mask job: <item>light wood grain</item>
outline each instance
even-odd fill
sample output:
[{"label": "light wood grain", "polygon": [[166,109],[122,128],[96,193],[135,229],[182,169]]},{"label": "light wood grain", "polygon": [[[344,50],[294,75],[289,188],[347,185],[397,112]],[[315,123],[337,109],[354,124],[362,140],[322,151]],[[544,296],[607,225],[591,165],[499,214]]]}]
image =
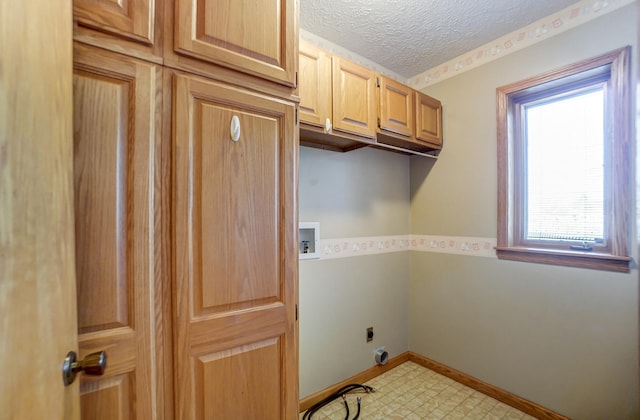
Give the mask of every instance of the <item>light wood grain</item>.
[{"label": "light wood grain", "polygon": [[[199,247],[198,253],[202,260],[195,260],[193,269],[200,270],[199,277],[208,281],[195,281],[197,299],[194,303],[195,315],[208,311],[216,311],[219,306],[236,306],[260,300],[266,302],[279,300],[280,268],[278,262],[281,257],[279,243],[279,163],[278,158],[281,132],[280,121],[267,115],[252,116],[243,110],[233,109],[196,99],[192,104],[194,116],[200,123],[194,136],[199,136],[193,145],[194,166],[192,175],[194,180],[193,212],[194,244]],[[230,141],[229,126],[233,116],[239,117],[242,138],[237,142]],[[261,138],[251,138],[261,133]]]},{"label": "light wood grain", "polygon": [[[292,101],[298,101],[298,97],[292,94],[292,84],[284,84],[278,81],[274,81],[261,75],[240,71],[232,64],[216,63],[179,52],[174,49],[174,30],[178,24],[178,17],[175,12],[175,3],[171,1],[165,1],[162,15],[163,23],[163,46],[162,59],[165,67],[178,70],[205,77],[228,84]],[[295,25],[297,29],[297,10],[295,15],[287,15],[289,19],[295,19]],[[295,50],[297,56],[297,36],[296,34]]]},{"label": "light wood grain", "polygon": [[338,56],[332,56],[332,77],[333,83],[332,87],[333,99],[333,124],[335,129],[371,138],[375,137],[376,127],[376,85],[374,71]]},{"label": "light wood grain", "polygon": [[82,25],[93,28],[141,43],[150,45],[154,43],[155,11],[156,1],[152,0],[73,0],[74,10],[74,18]]},{"label": "light wood grain", "polygon": [[135,380],[130,373],[119,375],[110,375],[109,378],[97,380],[89,379],[83,386],[83,394],[81,398],[81,407],[82,417],[86,419],[99,420],[106,420],[136,418],[131,414],[136,412],[131,405],[133,401],[130,397],[132,392],[131,385]]},{"label": "light wood grain", "polygon": [[380,148],[386,148],[400,152],[405,152],[433,156],[437,154],[442,147],[442,107],[439,101],[420,92],[380,75],[378,77],[380,81],[378,91],[378,118],[377,143]]},{"label": "light wood grain", "polygon": [[[83,416],[91,418],[99,411],[101,418],[157,418],[157,405],[161,403],[158,373],[162,353],[161,338],[156,331],[161,322],[156,291],[162,288],[163,273],[156,271],[156,247],[161,238],[156,232],[157,227],[155,217],[158,211],[156,177],[160,175],[158,170],[160,133],[158,122],[160,107],[161,70],[158,66],[111,53],[76,44],[74,62],[74,165],[77,257],[78,310],[80,333],[80,356],[105,349],[108,355],[108,367],[104,376],[97,379],[82,376],[81,393]],[[118,387],[96,385],[96,381],[110,383],[115,375],[122,377]],[[109,389],[97,392],[95,387]]]},{"label": "light wood grain", "polygon": [[311,44],[301,40],[299,46],[299,71],[298,94],[300,98],[300,122],[310,124],[318,127],[325,128],[327,118],[331,122],[332,118],[331,57],[327,52]]},{"label": "light wood grain", "polygon": [[[292,419],[297,417],[298,390],[296,305],[297,301],[297,183],[297,136],[294,132],[294,104],[192,76],[178,74],[174,77],[173,192],[174,324],[176,414],[178,418],[204,419],[215,409],[219,418],[265,418]],[[251,392],[237,393],[248,383],[271,387],[257,390],[275,398],[264,398]],[[230,138],[230,123],[233,116],[239,117],[241,133],[237,143]],[[217,367],[227,373],[215,375]]]},{"label": "light wood grain", "polygon": [[412,89],[400,83],[381,75],[377,76],[379,82],[378,93],[378,107],[379,129],[411,138],[414,132],[414,117],[415,113],[414,94]]},{"label": "light wood grain", "polygon": [[[266,405],[273,418],[294,418],[298,400],[296,311],[297,293],[297,132],[294,120],[295,100],[291,90],[296,81],[298,6],[295,0],[225,1],[106,1],[76,0],[76,56],[78,157],[77,164],[78,207],[89,215],[79,223],[78,238],[82,248],[80,300],[100,302],[92,307],[81,306],[82,334],[80,343],[82,353],[105,349],[109,352],[109,367],[105,378],[82,380],[82,411],[90,418],[180,418],[181,404],[173,405],[173,389],[181,389],[180,379],[173,383],[173,337],[187,328],[183,317],[172,320],[172,296],[166,280],[172,268],[171,180],[172,176],[171,143],[173,89],[168,70],[161,90],[162,71],[151,62],[189,71],[225,82],[228,93],[233,85],[289,100],[285,102],[255,94],[219,96],[214,106],[203,105],[199,129],[217,136],[220,129],[218,112],[232,100],[242,102],[243,132],[259,133],[260,141],[240,144],[226,165],[218,166],[219,144],[203,143],[201,169],[204,182],[199,234],[205,257],[218,254],[216,237],[227,241],[215,265],[205,264],[188,266],[219,273],[232,272],[238,282],[226,282],[216,274],[214,283],[202,282],[189,289],[197,292],[198,315],[209,319],[193,328],[193,349],[203,349],[205,355],[255,346],[255,340],[273,343],[214,363],[204,364],[199,372],[210,372],[209,366],[245,366],[244,359],[264,370],[254,378],[268,387],[277,398],[260,399],[250,412],[258,412]],[[191,22],[198,25],[195,38],[186,42],[193,47],[177,48],[178,29],[192,28],[178,17],[186,7],[198,12]],[[239,390],[246,381],[235,372],[224,377],[207,373],[207,383],[227,385]],[[198,416],[215,401],[198,399]],[[212,343],[209,327],[228,335]],[[102,53],[81,44],[90,45],[131,57]],[[211,389],[198,386],[193,395],[211,394]],[[235,191],[222,183],[236,178]],[[230,317],[217,317],[223,311],[236,310]],[[236,165],[248,156],[252,165]],[[229,418],[238,418],[230,407]],[[234,262],[225,268],[218,263]],[[241,220],[237,226],[228,220]]]},{"label": "light wood grain", "polygon": [[416,114],[415,123],[415,136],[416,140],[424,142],[437,148],[441,148],[443,143],[442,124],[442,105],[438,100],[422,93],[416,91],[415,96],[415,110]]},{"label": "light wood grain", "polygon": [[79,419],[78,383],[65,387],[62,380],[61,365],[68,351],[77,349],[73,220],[72,131],[72,89],[71,2],[25,1],[0,3],[0,157],[0,324],[0,416],[9,419]]},{"label": "light wood grain", "polygon": [[[299,65],[300,63],[298,94],[300,98],[300,129],[301,145],[324,149],[344,152],[375,143],[375,116],[369,113],[376,110],[376,102],[369,104],[368,100],[376,101],[374,73],[345,60],[304,41],[300,41]],[[348,97],[348,93],[355,93],[355,97]],[[348,71],[356,73],[343,73]],[[340,68],[343,64],[345,69]]]},{"label": "light wood grain", "polygon": [[164,38],[159,34],[155,35],[156,42],[151,45],[141,43],[128,39],[116,36],[98,29],[79,25],[74,25],[73,32],[74,41],[104,49],[136,58],[162,65],[164,61],[162,47]]},{"label": "light wood grain", "polygon": [[[215,352],[196,359],[194,372],[204,385],[197,393],[198,406],[202,408],[202,413],[198,413],[198,417],[209,419],[219,418],[280,420],[283,416],[281,393],[283,382],[280,359],[283,352],[281,340],[277,338],[270,339],[232,348],[219,352]],[[234,377],[241,377],[245,380],[228,381]]]},{"label": "light wood grain", "polygon": [[175,0],[175,26],[166,29],[175,31],[175,51],[181,54],[196,58],[203,61],[228,67],[238,71],[262,77],[291,87],[295,86],[298,47],[297,2],[293,0]]},{"label": "light wood grain", "polygon": [[[436,153],[442,148],[442,114],[440,102],[393,80],[343,58],[325,51],[305,41],[300,41],[299,56],[300,78],[297,92],[300,98],[301,145],[324,149],[344,152],[361,147],[372,146],[387,150],[419,154]],[[326,121],[331,122],[328,129]]]}]

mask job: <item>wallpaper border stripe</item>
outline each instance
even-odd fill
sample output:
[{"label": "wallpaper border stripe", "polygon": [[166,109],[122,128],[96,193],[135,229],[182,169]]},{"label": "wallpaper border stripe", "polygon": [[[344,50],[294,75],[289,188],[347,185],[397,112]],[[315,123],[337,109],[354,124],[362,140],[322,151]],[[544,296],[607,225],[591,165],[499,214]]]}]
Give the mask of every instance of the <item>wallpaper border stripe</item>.
[{"label": "wallpaper border stripe", "polygon": [[409,251],[428,252],[463,255],[477,257],[496,258],[495,254],[496,238],[425,235],[414,235],[407,234],[403,235],[371,236],[361,237],[339,238],[320,239],[318,250],[318,259],[328,259],[343,258]]}]

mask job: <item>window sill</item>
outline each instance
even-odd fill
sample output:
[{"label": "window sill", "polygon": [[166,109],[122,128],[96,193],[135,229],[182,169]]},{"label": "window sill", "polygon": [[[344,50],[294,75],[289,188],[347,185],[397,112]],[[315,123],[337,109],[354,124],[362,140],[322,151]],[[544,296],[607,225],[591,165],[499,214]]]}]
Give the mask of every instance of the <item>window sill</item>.
[{"label": "window sill", "polygon": [[630,269],[631,258],[629,257],[591,252],[549,250],[536,248],[514,247],[496,247],[496,254],[499,259],[555,265],[611,271],[628,273]]}]

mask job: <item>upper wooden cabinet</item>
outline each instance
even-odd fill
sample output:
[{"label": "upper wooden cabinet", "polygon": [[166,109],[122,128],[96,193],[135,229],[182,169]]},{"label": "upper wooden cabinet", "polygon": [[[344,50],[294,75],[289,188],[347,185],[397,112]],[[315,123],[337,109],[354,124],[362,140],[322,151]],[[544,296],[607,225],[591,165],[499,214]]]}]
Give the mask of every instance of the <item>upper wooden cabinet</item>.
[{"label": "upper wooden cabinet", "polygon": [[405,85],[383,76],[379,76],[378,79],[379,90],[378,95],[378,124],[380,130],[408,137],[412,137],[414,130],[414,91]]},{"label": "upper wooden cabinet", "polygon": [[442,109],[440,101],[388,78],[380,76],[378,99],[378,131],[377,142],[383,145],[419,153],[442,149]]},{"label": "upper wooden cabinet", "polygon": [[442,107],[441,102],[436,99],[422,93],[416,91],[415,98],[416,120],[416,125],[415,138],[419,141],[424,142],[436,148],[442,148]]},{"label": "upper wooden cabinet", "polygon": [[304,41],[299,42],[299,76],[298,95],[300,99],[300,139],[302,145],[340,151],[346,151],[361,147],[373,145],[414,153],[430,153],[442,147],[442,108],[439,101],[398,82],[336,55],[332,54]]},{"label": "upper wooden cabinet", "polygon": [[376,125],[375,73],[371,70],[329,53],[307,42],[300,41],[298,94],[300,101],[301,144],[337,150],[345,150],[361,146],[368,143],[374,144]]},{"label": "upper wooden cabinet", "polygon": [[327,124],[327,120],[331,124],[332,112],[332,105],[331,58],[327,52],[308,43],[300,41],[299,62],[299,72],[298,91],[300,98],[299,108],[300,118],[302,122],[324,128]]},{"label": "upper wooden cabinet", "polygon": [[295,86],[297,53],[297,0],[175,0],[174,39],[174,48],[177,53],[260,77],[289,86]]},{"label": "upper wooden cabinet", "polygon": [[73,0],[74,16],[79,24],[141,43],[150,45],[154,43],[155,4],[154,0],[137,0],[133,1],[107,0],[98,1],[94,0]]},{"label": "upper wooden cabinet", "polygon": [[376,127],[376,75],[374,71],[337,56],[332,56],[333,125],[334,129],[368,137],[375,137]]}]

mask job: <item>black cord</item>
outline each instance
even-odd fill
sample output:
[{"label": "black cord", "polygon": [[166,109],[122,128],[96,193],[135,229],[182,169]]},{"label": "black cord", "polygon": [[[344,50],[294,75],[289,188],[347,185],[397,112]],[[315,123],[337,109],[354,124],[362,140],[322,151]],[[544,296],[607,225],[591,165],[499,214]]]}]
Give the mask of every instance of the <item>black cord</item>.
[{"label": "black cord", "polygon": [[357,411],[356,416],[351,420],[355,420],[358,419],[360,414],[361,408],[361,397],[358,396],[357,399]]},{"label": "black cord", "polygon": [[346,415],[345,420],[349,420],[349,406],[347,401],[346,396],[344,393],[342,396],[343,402],[345,406],[346,410]]},{"label": "black cord", "polygon": [[303,420],[311,420],[312,416],[323,407],[336,399],[342,395],[355,390],[359,389],[363,390],[368,393],[375,392],[374,388],[370,386],[361,384],[349,384],[344,386],[335,392],[306,410],[303,416]]}]

